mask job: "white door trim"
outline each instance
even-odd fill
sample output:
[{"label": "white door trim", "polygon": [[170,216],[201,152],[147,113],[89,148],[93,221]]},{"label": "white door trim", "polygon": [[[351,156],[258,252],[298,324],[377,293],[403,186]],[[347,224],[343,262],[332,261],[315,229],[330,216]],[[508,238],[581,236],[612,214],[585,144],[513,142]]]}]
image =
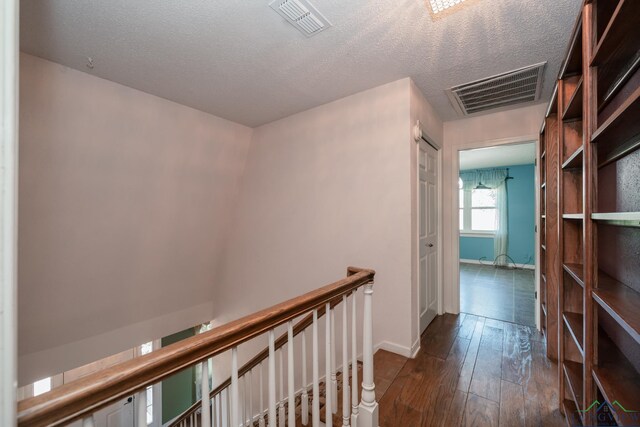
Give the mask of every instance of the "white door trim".
[{"label": "white door trim", "polygon": [[[502,145],[514,145],[535,142],[536,146],[536,154],[539,150],[539,137],[536,133],[535,135],[526,135],[518,137],[480,141],[468,143],[463,143],[454,148],[451,171],[452,212],[458,213],[459,209],[458,187],[459,165],[459,152],[470,149],[483,148]],[[460,285],[459,262],[460,258],[459,237],[459,224],[457,220],[451,222],[452,232],[452,254],[454,257],[451,268],[452,277],[454,278],[453,295],[456,313],[460,313]],[[535,225],[538,232],[535,233],[535,246],[534,250],[535,258],[535,275],[534,275],[536,294],[540,296],[539,281],[539,256],[539,235],[540,223],[539,206],[540,178],[538,175],[538,169],[536,166],[535,171]],[[536,297],[535,318],[536,328],[540,331],[540,300]]]},{"label": "white door trim", "polygon": [[18,0],[3,0],[0,4],[0,176],[0,391],[0,426],[14,426],[16,422],[17,362],[17,185],[18,161],[18,72],[19,68],[18,37],[19,21],[18,16],[19,4]]}]

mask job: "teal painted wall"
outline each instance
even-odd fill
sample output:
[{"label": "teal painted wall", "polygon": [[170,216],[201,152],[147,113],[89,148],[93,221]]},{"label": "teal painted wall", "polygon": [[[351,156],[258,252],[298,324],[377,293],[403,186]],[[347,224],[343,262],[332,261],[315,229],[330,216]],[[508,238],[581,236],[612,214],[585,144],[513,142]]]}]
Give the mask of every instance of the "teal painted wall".
[{"label": "teal painted wall", "polygon": [[[162,424],[166,423],[182,413],[192,405],[196,401],[195,378],[195,371],[194,367],[189,367],[162,381]],[[162,348],[195,335],[194,327],[161,339]]]},{"label": "teal painted wall", "polygon": [[[508,181],[508,221],[509,245],[508,254],[517,264],[534,264],[535,235],[534,231],[535,221],[535,184],[534,165],[519,165],[517,166],[508,166],[510,175],[515,179]],[[460,237],[460,259],[478,260],[483,257],[491,263],[494,259],[493,238]]]}]

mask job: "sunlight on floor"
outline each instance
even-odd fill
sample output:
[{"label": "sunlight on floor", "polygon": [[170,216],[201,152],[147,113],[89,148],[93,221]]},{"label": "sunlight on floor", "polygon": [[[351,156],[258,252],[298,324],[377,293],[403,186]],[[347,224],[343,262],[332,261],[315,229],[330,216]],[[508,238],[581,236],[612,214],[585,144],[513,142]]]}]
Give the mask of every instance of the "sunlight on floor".
[{"label": "sunlight on floor", "polygon": [[535,326],[535,293],[534,270],[505,269],[496,268],[491,265],[481,265],[460,263],[460,293],[461,311],[490,318],[531,326]]}]

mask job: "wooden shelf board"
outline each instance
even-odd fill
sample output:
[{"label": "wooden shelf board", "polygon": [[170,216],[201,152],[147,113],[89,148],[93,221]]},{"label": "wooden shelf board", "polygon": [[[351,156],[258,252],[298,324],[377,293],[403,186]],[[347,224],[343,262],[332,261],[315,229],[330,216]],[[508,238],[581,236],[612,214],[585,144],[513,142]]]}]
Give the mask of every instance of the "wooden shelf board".
[{"label": "wooden shelf board", "polygon": [[568,76],[580,73],[582,69],[582,20],[580,15],[577,20],[568,51],[564,58],[566,58],[560,73],[560,78],[563,79]]},{"label": "wooden shelf board", "polygon": [[546,155],[546,151],[547,150],[543,151],[541,155],[541,159],[544,159]]},{"label": "wooden shelf board", "polygon": [[601,168],[622,158],[632,153],[636,150],[640,148],[640,135],[637,137],[632,139],[624,143],[612,148],[608,151],[606,150],[602,150],[598,152],[598,168]]},{"label": "wooden shelf board", "polygon": [[546,215],[544,214],[542,215],[541,216],[542,219],[546,219]]},{"label": "wooden shelf board", "polygon": [[542,278],[545,282],[546,284],[546,277],[544,273],[541,273],[541,276]]},{"label": "wooden shelf board", "polygon": [[583,271],[583,265],[574,263],[564,263],[563,266],[564,270],[582,287],[584,288]]},{"label": "wooden shelf board", "polygon": [[563,361],[563,368],[565,377],[570,393],[573,397],[574,403],[577,408],[582,407],[583,395],[583,364],[578,363],[567,360]]},{"label": "wooden shelf board", "polygon": [[563,219],[572,220],[582,220],[584,219],[584,215],[581,213],[575,213],[573,214],[564,214],[562,215]]},{"label": "wooden shelf board", "polygon": [[615,212],[611,213],[593,213],[591,218],[595,221],[601,222],[610,225],[622,226],[627,227],[640,227],[640,212]]},{"label": "wooden shelf board", "polygon": [[596,66],[615,58],[615,56],[620,50],[619,45],[625,42],[633,44],[638,38],[636,17],[640,14],[640,3],[636,0],[620,0],[620,1],[601,37],[595,49],[590,62],[592,66]]},{"label": "wooden shelf board", "polygon": [[547,249],[545,244],[541,244],[541,248],[546,251],[546,249]]},{"label": "wooden shelf board", "polygon": [[631,288],[616,280],[601,271],[598,276],[598,288],[593,290],[593,297],[597,304],[599,304],[636,342],[640,344],[640,294]]},{"label": "wooden shelf board", "polygon": [[546,182],[544,182],[541,184],[541,188],[544,189],[546,186]]},{"label": "wooden shelf board", "polygon": [[577,84],[573,94],[566,107],[564,111],[562,116],[563,120],[568,120],[577,119],[582,117],[583,97],[583,77],[581,76]]},{"label": "wooden shelf board", "polygon": [[584,359],[583,340],[583,315],[578,313],[564,312],[563,315],[564,322],[567,326],[572,337],[579,351]]},{"label": "wooden shelf board", "polygon": [[579,413],[574,401],[568,399],[564,399],[563,404],[565,416],[565,420],[568,427],[582,426],[582,420],[575,415]]},{"label": "wooden shelf board", "polygon": [[562,165],[562,169],[581,169],[583,165],[583,147],[582,145],[572,153]]},{"label": "wooden shelf board", "polygon": [[543,312],[546,317],[547,315],[547,310],[546,305],[545,303],[541,303],[541,307]]},{"label": "wooden shelf board", "polygon": [[[599,341],[599,361],[598,365],[594,365],[592,374],[595,381],[603,396],[609,405],[614,406],[615,401],[624,407],[624,408],[634,410],[640,395],[640,375],[633,366],[624,356],[606,334],[600,334],[598,339]],[[637,423],[629,423],[629,421],[616,416],[619,425],[637,425]],[[613,412],[615,416],[617,410],[622,410],[617,406],[615,406],[616,411]]]},{"label": "wooden shelf board", "polygon": [[627,98],[611,115],[605,122],[601,124],[593,134],[591,140],[592,143],[601,143],[607,145],[609,150],[613,150],[617,146],[624,144],[640,133],[640,120],[637,119],[640,115],[640,87],[638,87]]}]

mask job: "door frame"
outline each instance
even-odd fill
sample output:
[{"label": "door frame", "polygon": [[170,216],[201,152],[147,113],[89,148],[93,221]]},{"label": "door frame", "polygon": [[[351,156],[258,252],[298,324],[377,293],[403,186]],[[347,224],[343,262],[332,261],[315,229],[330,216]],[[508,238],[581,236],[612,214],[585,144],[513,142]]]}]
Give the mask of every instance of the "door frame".
[{"label": "door frame", "polygon": [[[451,170],[452,212],[457,214],[459,210],[458,183],[459,169],[459,159],[460,151],[464,151],[472,149],[485,148],[497,146],[516,145],[527,143],[535,143],[536,151],[536,160],[539,156],[540,145],[539,142],[539,135],[535,134],[516,137],[464,143],[460,143],[458,146],[454,147]],[[539,240],[540,234],[540,217],[539,212],[540,178],[538,168],[534,166],[534,180],[535,188],[534,195],[535,199],[534,208],[535,221],[534,222],[536,229],[534,233],[534,249],[535,271],[534,276],[536,297],[535,302],[535,320],[536,328],[540,331],[540,283],[539,272],[540,260],[540,244]],[[459,243],[460,237],[458,220],[452,221],[452,253],[454,257],[451,268],[451,273],[454,280],[453,286],[454,302],[456,309],[456,313],[460,313],[460,273],[459,269],[460,257],[460,250]]]},{"label": "door frame", "polygon": [[17,206],[18,154],[18,119],[19,65],[18,39],[19,20],[19,0],[4,0],[0,5],[0,133],[0,280],[0,426],[14,426],[16,422],[17,370]]},{"label": "door frame", "polygon": [[415,207],[416,211],[417,223],[413,234],[415,273],[416,299],[415,304],[417,328],[417,337],[412,345],[411,353],[411,357],[415,356],[419,349],[420,338],[421,334],[420,327],[420,269],[419,265],[420,251],[420,244],[419,221],[420,209],[419,202],[420,180],[419,169],[420,165],[419,152],[419,143],[423,141],[435,149],[437,154],[437,212],[438,216],[437,223],[437,262],[438,270],[436,287],[437,297],[437,315],[443,314],[443,296],[444,292],[443,283],[443,234],[442,230],[443,224],[443,170],[442,166],[443,160],[443,150],[441,146],[423,130],[419,120],[414,127],[414,133],[413,138],[415,143],[417,155],[415,157],[414,166],[417,172],[415,177],[416,183],[414,196],[417,203]]}]

